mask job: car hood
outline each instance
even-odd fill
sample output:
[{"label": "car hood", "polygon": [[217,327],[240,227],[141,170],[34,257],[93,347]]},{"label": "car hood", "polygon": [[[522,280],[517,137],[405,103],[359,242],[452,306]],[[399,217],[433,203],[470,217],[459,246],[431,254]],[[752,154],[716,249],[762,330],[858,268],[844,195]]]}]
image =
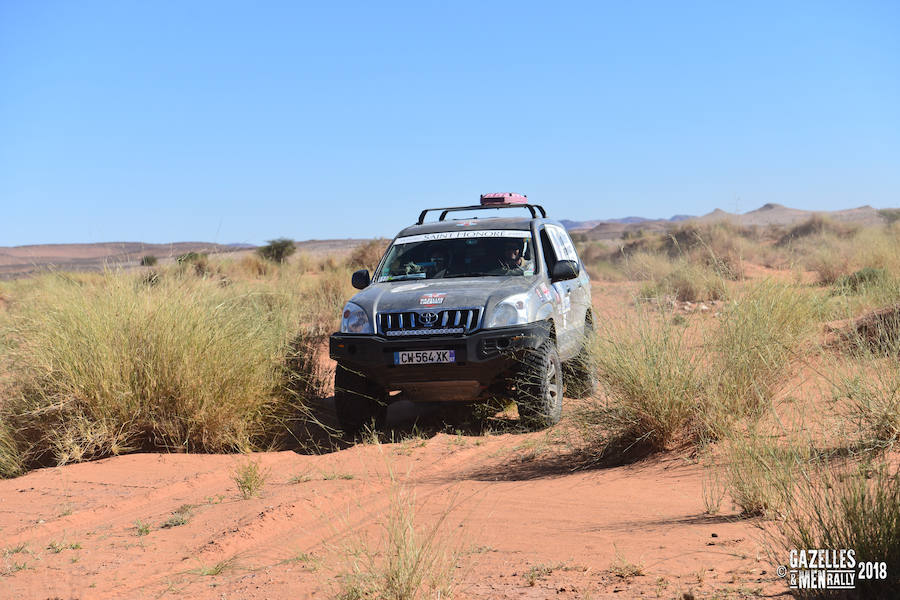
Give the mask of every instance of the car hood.
[{"label": "car hood", "polygon": [[499,302],[511,295],[530,291],[538,283],[539,277],[473,277],[466,278],[441,279],[426,281],[403,281],[374,283],[354,296],[351,301],[362,307],[371,315],[378,313],[429,309],[434,310],[453,308],[485,308],[489,311]]}]

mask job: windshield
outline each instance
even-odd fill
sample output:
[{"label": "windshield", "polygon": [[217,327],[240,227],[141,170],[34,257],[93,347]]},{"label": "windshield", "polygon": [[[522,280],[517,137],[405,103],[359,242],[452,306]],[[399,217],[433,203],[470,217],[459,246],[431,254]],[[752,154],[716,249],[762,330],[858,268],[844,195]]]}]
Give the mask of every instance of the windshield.
[{"label": "windshield", "polygon": [[461,277],[500,276],[530,276],[534,274],[534,257],[530,232],[510,230],[475,231],[428,234],[398,238],[389,250],[377,278],[378,282],[413,279],[435,279]]}]

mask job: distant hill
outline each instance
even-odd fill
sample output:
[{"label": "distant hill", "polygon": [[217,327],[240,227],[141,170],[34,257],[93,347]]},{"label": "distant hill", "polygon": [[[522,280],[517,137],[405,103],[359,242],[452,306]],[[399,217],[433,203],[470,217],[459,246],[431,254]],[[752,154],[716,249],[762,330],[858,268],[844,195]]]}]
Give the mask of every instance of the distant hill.
[{"label": "distant hill", "polygon": [[49,244],[8,247],[0,247],[0,277],[6,278],[23,275],[53,268],[72,271],[96,271],[108,267],[136,266],[143,256],[152,255],[161,260],[172,259],[187,252],[210,253],[224,253],[238,251],[237,247],[203,242],[180,242],[165,244],[152,244],[137,242],[108,242],[88,244]]},{"label": "distant hill", "polygon": [[676,215],[668,219],[653,219],[637,216],[600,220],[576,221],[565,219],[559,221],[568,230],[572,232],[590,230],[599,226],[612,225],[623,225],[642,224],[650,222],[663,222],[670,223],[695,218],[690,215]]},{"label": "distant hill", "polygon": [[[106,268],[126,268],[139,266],[142,257],[150,255],[154,256],[163,264],[174,261],[176,257],[189,252],[224,255],[229,254],[237,258],[255,251],[256,245],[244,243],[219,244],[204,242],[179,242],[164,244],[153,244],[137,242],[105,242],[105,243],[28,245],[11,247],[0,247],[0,280],[33,274],[52,269],[68,271],[101,271]],[[299,252],[314,255],[346,255],[359,245],[368,241],[364,239],[336,239],[332,240],[310,240],[295,243]]]},{"label": "distant hill", "polygon": [[717,209],[706,215],[696,218],[698,222],[728,221],[739,225],[748,226],[791,225],[808,219],[817,214],[825,216],[836,221],[857,223],[863,225],[873,225],[883,222],[876,208],[867,205],[855,208],[835,211],[811,211],[796,209],[773,203],[768,203],[759,208],[743,214],[736,214]]},{"label": "distant hill", "polygon": [[[618,239],[629,233],[634,233],[640,230],[647,233],[667,231],[675,223],[681,224],[692,221],[703,223],[726,221],[743,226],[765,226],[776,225],[787,226],[806,220],[815,215],[822,215],[837,221],[856,223],[862,225],[874,225],[884,222],[876,209],[870,206],[834,211],[810,211],[786,207],[780,204],[768,203],[757,209],[741,214],[730,213],[718,208],[703,216],[676,215],[668,219],[643,219],[639,217],[578,222],[568,221],[573,227],[566,226],[570,231],[582,233],[591,239]],[[593,227],[585,228],[579,225],[594,223]]]}]

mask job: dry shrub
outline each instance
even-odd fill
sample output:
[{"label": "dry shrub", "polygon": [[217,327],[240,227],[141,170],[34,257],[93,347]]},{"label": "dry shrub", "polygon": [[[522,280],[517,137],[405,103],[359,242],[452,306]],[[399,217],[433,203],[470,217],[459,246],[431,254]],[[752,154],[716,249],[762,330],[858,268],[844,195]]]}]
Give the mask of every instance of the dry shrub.
[{"label": "dry shrub", "polygon": [[755,236],[753,231],[727,223],[718,223],[704,226],[694,225],[683,225],[670,232],[663,242],[663,249],[671,256],[685,256],[692,262],[710,267],[720,276],[736,280],[743,278],[743,262],[746,252],[747,240]]},{"label": "dry shrub", "polygon": [[342,263],[336,258],[332,256],[326,256],[326,257],[318,259],[317,264],[318,271],[323,272],[335,272],[342,267]]},{"label": "dry shrub", "polygon": [[177,278],[165,279],[153,287],[135,285],[132,277],[108,274],[88,284],[75,284],[55,276],[43,278],[10,316],[3,334],[10,347],[4,359],[6,373],[0,417],[26,465],[61,464],[144,448],[213,452],[244,450],[273,443],[303,408],[299,398],[285,390],[284,361],[301,312],[296,296],[277,295],[284,300],[268,306],[262,296],[237,285],[221,288],[214,281]]},{"label": "dry shrub", "polygon": [[601,260],[607,259],[610,253],[610,250],[604,243],[597,241],[591,242],[576,242],[576,246],[579,255],[585,264],[589,264]]},{"label": "dry shrub", "polygon": [[578,417],[590,444],[602,448],[602,453],[618,453],[633,446],[652,451],[661,450],[677,440],[708,440],[728,433],[742,417],[757,418],[768,404],[774,387],[784,378],[793,359],[803,354],[814,330],[820,307],[817,299],[786,285],[768,281],[751,287],[725,309],[718,325],[697,339],[689,340],[685,329],[675,324],[663,314],[641,313],[635,321],[617,321],[599,329],[592,351],[598,370],[602,393],[580,411]]},{"label": "dry shrub", "polygon": [[714,437],[729,429],[735,420],[744,417],[758,417],[770,401],[773,390],[790,371],[790,365],[808,350],[822,312],[821,302],[816,296],[800,293],[792,286],[772,281],[764,281],[750,287],[721,313],[719,327],[712,331],[707,343],[712,356],[707,384],[708,394],[702,417],[705,434]]},{"label": "dry shrub", "polygon": [[854,373],[838,376],[835,386],[834,398],[840,411],[853,426],[858,438],[852,442],[856,449],[870,451],[892,448],[900,439],[900,375],[895,364],[882,364],[886,359],[873,358],[859,359]]},{"label": "dry shrub", "polygon": [[889,208],[887,209],[882,209],[878,210],[878,214],[883,218],[887,225],[892,225],[900,221],[900,208]]},{"label": "dry shrub", "polygon": [[8,430],[6,423],[0,421],[0,478],[14,477],[24,472],[25,467],[22,461],[21,453],[13,437]]},{"label": "dry shrub", "polygon": [[391,241],[383,238],[379,238],[367,241],[353,249],[347,261],[348,266],[354,269],[364,268],[373,271],[385,252]]},{"label": "dry shrub", "polygon": [[772,525],[768,542],[770,553],[784,564],[791,549],[854,549],[857,563],[870,561],[886,564],[885,578],[857,579],[855,589],[847,592],[843,597],[856,598],[896,598],[900,585],[900,471],[886,459],[854,465],[837,464],[820,461],[801,463],[793,470],[793,484],[784,498],[783,516]]},{"label": "dry shrub", "polygon": [[889,279],[900,277],[900,223],[890,227],[870,227],[859,230],[855,234],[838,235],[829,231],[797,239],[787,247],[778,247],[789,256],[793,261],[818,274],[820,283],[832,284],[854,273],[868,268],[884,270]]},{"label": "dry shrub", "polygon": [[[759,256],[762,251],[758,242],[760,235],[757,230],[739,227],[728,223],[717,223],[711,225],[689,224],[681,225],[664,234],[632,240],[622,246],[612,257],[624,264],[624,269],[631,279],[648,279],[659,280],[679,265],[690,264],[710,270],[720,278],[738,280],[744,278],[744,261],[748,255]],[[666,270],[666,262],[670,263]]]},{"label": "dry shrub", "polygon": [[326,396],[333,377],[333,369],[321,361],[320,351],[327,344],[331,329],[317,324],[302,327],[300,332],[291,340],[286,358],[287,389],[303,400],[318,399]]},{"label": "dry shrub", "polygon": [[263,277],[270,273],[272,263],[255,254],[248,254],[240,259],[237,264],[239,271],[244,274],[253,277]]},{"label": "dry shrub", "polygon": [[598,260],[591,263],[585,263],[585,268],[589,276],[592,280],[599,281],[619,282],[627,279],[627,277],[615,263],[609,260]]},{"label": "dry shrub", "polygon": [[809,445],[793,445],[776,436],[764,434],[752,426],[748,431],[731,431],[724,441],[724,474],[725,486],[732,501],[744,516],[775,516],[782,513],[795,481],[799,465],[809,461],[812,455]]},{"label": "dry shrub", "polygon": [[303,274],[314,270],[315,268],[314,261],[311,255],[306,252],[297,252],[293,263],[298,273]]},{"label": "dry shrub", "polygon": [[852,272],[854,267],[853,254],[853,245],[851,241],[837,239],[830,236],[819,236],[813,239],[807,240],[802,247],[805,255],[801,263],[810,270],[816,272],[820,283],[826,285],[832,284]]},{"label": "dry shrub", "polygon": [[680,261],[678,266],[668,274],[660,279],[642,288],[641,297],[648,298],[660,299],[668,297],[681,301],[694,302],[720,300],[727,297],[727,289],[722,278],[706,266]]},{"label": "dry shrub", "polygon": [[621,262],[621,267],[629,280],[640,280],[659,281],[668,275],[676,268],[672,261],[664,255],[656,253],[642,251],[626,255]]},{"label": "dry shrub", "polygon": [[787,565],[790,550],[817,549],[854,549],[857,561],[886,562],[887,579],[857,580],[856,589],[841,597],[864,598],[893,598],[900,587],[900,575],[896,568],[900,561],[900,475],[895,462],[883,455],[869,456],[858,462],[844,458],[831,457],[817,450],[810,439],[776,434],[767,435],[751,428],[748,432],[733,432],[726,441],[723,469],[730,497],[746,516],[765,516],[773,519],[763,526],[763,539],[773,564]]},{"label": "dry shrub", "polygon": [[670,324],[668,320],[643,314],[636,322],[621,324],[606,323],[605,329],[599,329],[592,351],[597,367],[602,394],[579,411],[577,416],[590,443],[601,448],[605,454],[627,453],[631,448],[654,451],[663,449],[677,437],[689,430],[702,394],[702,353],[688,347],[683,330]]},{"label": "dry shrub", "polygon": [[867,313],[859,318],[838,334],[839,343],[846,349],[852,352],[860,351],[864,353],[872,352],[883,355],[900,355],[900,303]]},{"label": "dry shrub", "polygon": [[813,215],[812,217],[790,228],[776,243],[777,246],[786,246],[802,238],[814,236],[822,236],[826,234],[841,238],[846,238],[851,236],[859,230],[859,226],[849,223],[838,222],[821,215]]},{"label": "dry shrub", "polygon": [[324,329],[330,328],[333,332],[339,323],[339,317],[345,303],[353,294],[354,290],[350,282],[351,276],[347,268],[335,269],[315,276],[304,278],[300,289],[299,300],[303,310],[303,323],[312,324],[318,324]]}]

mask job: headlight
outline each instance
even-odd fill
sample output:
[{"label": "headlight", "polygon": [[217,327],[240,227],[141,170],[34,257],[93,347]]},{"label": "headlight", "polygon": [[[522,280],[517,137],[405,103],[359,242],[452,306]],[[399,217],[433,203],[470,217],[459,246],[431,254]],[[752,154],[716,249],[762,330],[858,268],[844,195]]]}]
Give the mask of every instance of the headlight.
[{"label": "headlight", "polygon": [[364,309],[352,302],[348,302],[343,309],[340,330],[341,333],[357,333],[361,334],[370,333],[374,333],[370,322]]},{"label": "headlight", "polygon": [[487,322],[486,328],[493,328],[520,325],[529,322],[526,307],[526,294],[518,294],[509,297],[497,304]]}]

